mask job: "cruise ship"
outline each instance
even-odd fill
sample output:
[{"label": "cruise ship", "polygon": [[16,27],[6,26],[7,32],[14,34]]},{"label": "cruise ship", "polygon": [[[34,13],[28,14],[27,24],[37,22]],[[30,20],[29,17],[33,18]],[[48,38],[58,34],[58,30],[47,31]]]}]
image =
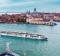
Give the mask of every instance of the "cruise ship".
[{"label": "cruise ship", "polygon": [[21,32],[17,32],[5,31],[1,31],[1,34],[0,35],[3,36],[10,36],[23,38],[33,39],[42,40],[47,40],[47,38],[43,35],[31,33]]}]

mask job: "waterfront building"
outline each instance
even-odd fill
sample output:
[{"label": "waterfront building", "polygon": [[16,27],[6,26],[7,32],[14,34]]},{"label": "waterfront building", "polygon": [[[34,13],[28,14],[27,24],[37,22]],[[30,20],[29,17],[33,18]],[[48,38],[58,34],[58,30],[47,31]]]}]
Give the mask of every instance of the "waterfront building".
[{"label": "waterfront building", "polygon": [[44,14],[43,15],[43,19],[47,20],[54,19],[54,15],[50,13],[46,13]]},{"label": "waterfront building", "polygon": [[54,16],[54,21],[60,21],[60,17],[58,16]]},{"label": "waterfront building", "polygon": [[28,15],[27,13],[27,17],[26,21],[27,23],[36,24],[44,24],[45,23],[41,17],[36,17],[38,16],[35,17],[31,15]]},{"label": "waterfront building", "polygon": [[49,22],[52,18],[54,22],[55,21],[60,21],[60,13],[45,13],[37,12],[36,8],[34,8],[33,12],[28,11],[25,13],[15,14],[11,14],[11,15],[7,13],[0,15],[0,24],[1,22],[8,23],[16,23],[19,18],[19,20],[22,19],[26,19],[26,22],[29,23],[35,23],[40,24],[41,22],[44,23]]}]

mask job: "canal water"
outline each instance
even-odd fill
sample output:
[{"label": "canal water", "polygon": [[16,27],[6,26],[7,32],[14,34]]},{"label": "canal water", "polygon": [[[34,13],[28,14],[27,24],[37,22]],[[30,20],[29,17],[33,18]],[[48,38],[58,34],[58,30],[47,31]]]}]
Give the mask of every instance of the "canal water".
[{"label": "canal water", "polygon": [[6,46],[6,42],[11,42],[10,47],[11,50],[16,53],[20,55],[21,56],[25,55],[24,54],[25,51],[26,53],[26,55],[29,56],[60,56],[60,23],[56,23],[58,24],[55,26],[48,26],[38,25],[24,24],[0,24],[0,31],[4,30],[7,31],[14,31],[23,32],[36,33],[45,35],[48,39],[48,41],[34,40],[21,38],[11,37],[6,36],[8,37],[4,37],[0,36],[0,53],[1,53],[5,52]]}]

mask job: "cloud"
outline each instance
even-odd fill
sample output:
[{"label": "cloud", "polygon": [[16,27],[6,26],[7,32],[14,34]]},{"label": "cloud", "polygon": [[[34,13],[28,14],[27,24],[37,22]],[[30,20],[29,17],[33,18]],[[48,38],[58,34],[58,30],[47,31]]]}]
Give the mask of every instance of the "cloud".
[{"label": "cloud", "polygon": [[48,5],[55,5],[60,4],[60,0],[47,0],[49,1],[45,0],[46,1],[45,4]]},{"label": "cloud", "polygon": [[8,4],[10,1],[8,0],[0,0],[0,5]]},{"label": "cloud", "polygon": [[11,6],[22,6],[34,4],[34,1],[32,1],[22,2],[12,3],[8,3],[8,1],[6,0],[7,1],[3,0],[6,2],[3,2],[1,1],[0,7],[4,7]]},{"label": "cloud", "polygon": [[48,3],[48,4],[53,5],[60,5],[60,0],[57,0],[53,1]]},{"label": "cloud", "polygon": [[11,6],[24,6],[33,5],[31,6],[35,5],[39,5],[37,4],[42,5],[44,5],[49,3],[53,1],[58,1],[56,0],[29,0],[31,1],[25,0],[20,0],[22,1],[18,0],[17,1],[16,3],[16,0],[15,1],[11,0],[0,0],[0,7],[4,7]]},{"label": "cloud", "polygon": [[[59,6],[60,8],[60,0],[0,0],[0,11],[22,11],[31,10],[32,11],[35,6],[37,9],[37,10],[42,11],[59,11],[60,10]],[[54,10],[55,9],[57,10]]]}]

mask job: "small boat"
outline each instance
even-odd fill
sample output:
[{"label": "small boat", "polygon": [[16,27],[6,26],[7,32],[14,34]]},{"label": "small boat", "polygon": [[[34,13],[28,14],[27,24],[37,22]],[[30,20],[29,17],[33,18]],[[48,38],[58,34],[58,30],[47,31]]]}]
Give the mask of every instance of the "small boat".
[{"label": "small boat", "polygon": [[23,32],[11,32],[5,31],[1,31],[1,34],[0,35],[3,36],[10,36],[22,38],[34,39],[43,40],[47,40],[47,38],[43,35],[36,34],[32,33],[34,34]]},{"label": "small boat", "polygon": [[6,45],[7,49],[6,47],[6,52],[5,52],[1,54],[0,55],[1,56],[21,56],[15,53],[10,50],[9,46],[11,42],[7,42]]}]

